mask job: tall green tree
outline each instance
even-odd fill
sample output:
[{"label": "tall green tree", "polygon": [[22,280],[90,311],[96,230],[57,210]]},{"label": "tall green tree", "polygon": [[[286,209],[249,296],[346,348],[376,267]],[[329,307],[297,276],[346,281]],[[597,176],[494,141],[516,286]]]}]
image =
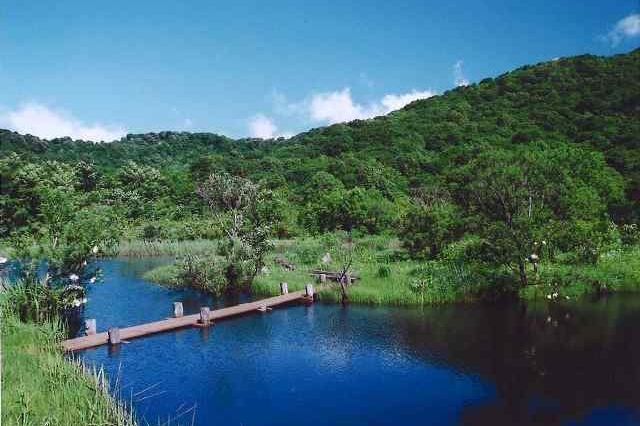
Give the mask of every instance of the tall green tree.
[{"label": "tall green tree", "polygon": [[527,285],[528,281],[526,263],[535,252],[535,242],[545,241],[554,246],[590,253],[584,260],[593,261],[607,242],[606,231],[609,220],[607,207],[623,198],[623,183],[620,175],[608,166],[600,153],[559,142],[551,143],[540,142],[506,148],[486,147],[465,166],[451,171],[449,177],[455,200],[466,213],[467,230],[484,237],[486,260],[508,266],[517,272],[522,285]]}]

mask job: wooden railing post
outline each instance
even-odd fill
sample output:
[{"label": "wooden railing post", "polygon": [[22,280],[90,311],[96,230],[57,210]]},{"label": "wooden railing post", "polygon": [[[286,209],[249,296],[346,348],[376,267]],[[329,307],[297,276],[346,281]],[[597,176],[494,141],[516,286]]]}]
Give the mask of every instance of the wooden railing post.
[{"label": "wooden railing post", "polygon": [[175,318],[179,318],[183,316],[184,315],[183,310],[183,306],[182,302],[175,302],[173,303],[174,307],[174,316]]},{"label": "wooden railing post", "polygon": [[306,284],[305,289],[305,295],[310,298],[313,299],[314,293],[313,285],[309,283],[310,284]]},{"label": "wooden railing post", "polygon": [[121,343],[120,335],[120,331],[119,328],[115,327],[114,328],[110,328],[108,331],[109,344],[111,345],[115,345]]},{"label": "wooden railing post", "polygon": [[325,274],[319,274],[319,279],[320,283],[325,283],[327,279],[327,275]]},{"label": "wooden railing post", "polygon": [[204,326],[208,326],[210,323],[210,308],[208,307],[201,307],[200,312],[200,323]]},{"label": "wooden railing post", "polygon": [[85,329],[86,335],[95,335],[96,333],[96,319],[88,319],[86,320],[85,321]]},{"label": "wooden railing post", "polygon": [[281,282],[280,284],[281,294],[283,295],[288,294],[288,283],[284,282]]}]

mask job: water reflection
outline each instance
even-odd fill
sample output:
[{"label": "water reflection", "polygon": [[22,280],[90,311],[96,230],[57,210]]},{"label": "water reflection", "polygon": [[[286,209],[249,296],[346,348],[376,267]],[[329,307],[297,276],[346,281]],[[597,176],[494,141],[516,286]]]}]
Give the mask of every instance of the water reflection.
[{"label": "water reflection", "polygon": [[[139,416],[154,425],[158,419],[181,417],[187,408],[195,407],[194,424],[349,424],[510,425],[551,424],[640,424],[640,368],[637,361],[640,354],[640,336],[636,327],[640,322],[640,297],[623,295],[594,301],[555,304],[463,305],[410,309],[326,305],[296,306],[221,322],[212,328],[183,330],[133,341],[114,352],[102,347],[82,354],[87,362],[104,365],[111,378],[119,374],[123,400],[131,400]],[[106,261],[103,265],[106,277],[104,284],[91,290],[87,313],[98,319],[98,324],[128,324],[157,319],[176,300],[182,300],[186,311],[196,312],[201,304],[224,304],[195,293],[169,290],[148,284],[138,277],[147,267],[120,261]],[[151,395],[141,392],[152,385],[156,391]],[[191,424],[193,411],[189,411],[187,424]]]},{"label": "water reflection", "polygon": [[545,303],[504,306],[453,306],[427,309],[413,315],[394,315],[394,323],[403,341],[412,352],[428,360],[435,359],[466,372],[476,373],[496,386],[498,397],[492,403],[466,407],[462,414],[462,424],[541,424],[550,425],[589,420],[593,412],[605,424],[639,424],[640,390],[640,334],[637,329],[640,319],[640,297],[619,295],[598,300],[549,305]]}]

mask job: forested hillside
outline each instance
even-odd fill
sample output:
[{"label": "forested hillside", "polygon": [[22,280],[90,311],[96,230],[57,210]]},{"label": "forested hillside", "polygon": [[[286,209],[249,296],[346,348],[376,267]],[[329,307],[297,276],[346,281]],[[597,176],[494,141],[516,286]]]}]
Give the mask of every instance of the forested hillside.
[{"label": "forested hillside", "polygon": [[[428,99],[417,101],[384,117],[315,129],[286,140],[234,140],[214,134],[166,132],[129,136],[109,144],[58,139],[49,141],[5,131],[0,132],[0,244],[13,248],[15,257],[32,260],[32,265],[47,259],[50,279],[66,281],[69,274],[81,274],[91,257],[114,254],[119,242],[148,244],[203,239],[218,241],[215,251],[208,248],[203,256],[188,254],[159,281],[179,283],[219,294],[234,289],[250,289],[268,262],[275,238],[298,238],[289,255],[310,268],[329,250],[337,256],[343,246],[332,237],[347,230],[349,239],[372,240],[376,250],[364,248],[355,257],[367,281],[351,295],[366,303],[419,303],[485,297],[519,288],[535,295],[541,287],[548,297],[637,288],[635,260],[640,234],[637,223],[640,215],[640,50],[613,57],[578,56],[530,66]],[[269,293],[275,288],[272,283],[260,290]],[[388,282],[393,267],[398,275]]]},{"label": "forested hillside", "polygon": [[330,173],[348,188],[357,186],[381,191],[385,197],[427,184],[444,169],[455,166],[451,161],[464,159],[464,151],[488,145],[509,147],[534,141],[565,141],[583,144],[604,153],[607,162],[625,177],[630,200],[640,200],[640,50],[628,54],[606,58],[585,55],[524,67],[496,78],[453,90],[429,99],[418,101],[386,117],[335,125],[306,132],[285,141],[235,140],[212,134],[167,132],[132,135],[110,144],[98,144],[60,139],[48,141],[7,131],[0,132],[1,153],[17,152],[26,160],[52,159],[70,163],[81,160],[94,163],[98,169],[108,173],[130,161],[163,169],[166,174],[172,169],[193,169],[197,177],[216,167],[257,179],[266,178],[275,186],[288,186],[298,195],[304,195],[304,187],[319,170]]},{"label": "forested hillside", "polygon": [[[286,140],[234,140],[214,134],[166,132],[130,135],[111,143],[94,143],[64,139],[46,140],[0,130],[0,157],[2,233],[27,225],[38,217],[37,202],[20,203],[38,179],[55,179],[53,170],[61,168],[80,176],[82,189],[95,192],[92,198],[122,207],[130,220],[177,220],[199,214],[200,206],[193,195],[196,185],[213,171],[224,171],[259,181],[272,190],[283,209],[281,235],[355,227],[373,233],[394,228],[414,197],[444,191],[451,195],[452,174],[476,157],[498,149],[517,154],[523,146],[575,144],[587,153],[602,153],[606,162],[622,176],[626,197],[610,201],[607,207],[616,220],[626,222],[637,219],[640,204],[640,50],[612,57],[579,56],[524,67],[498,77],[449,91],[440,96],[414,102],[403,109],[384,117],[315,129]],[[36,166],[28,173],[20,172],[30,163],[39,163],[45,160],[60,162]]]}]

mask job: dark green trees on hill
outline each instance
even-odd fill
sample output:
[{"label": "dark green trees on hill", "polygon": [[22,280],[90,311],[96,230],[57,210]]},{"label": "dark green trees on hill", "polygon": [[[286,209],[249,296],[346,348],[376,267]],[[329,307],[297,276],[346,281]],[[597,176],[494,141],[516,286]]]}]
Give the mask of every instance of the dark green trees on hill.
[{"label": "dark green trees on hill", "polygon": [[251,179],[270,191],[279,218],[272,232],[280,237],[342,229],[368,233],[399,232],[409,253],[418,257],[437,257],[450,243],[470,234],[478,237],[477,257],[521,271],[525,258],[535,253],[534,243],[547,242],[547,250],[572,253],[578,260],[591,261],[615,236],[611,226],[638,222],[640,214],[640,49],[627,54],[610,57],[580,56],[527,66],[501,76],[416,102],[387,116],[315,129],[286,140],[234,140],[213,134],[168,132],[134,135],[104,145],[61,138],[49,141],[0,130],[0,238],[38,228],[43,212],[42,196],[35,189],[67,174],[55,170],[73,170],[73,186],[95,204],[108,206],[119,215],[131,237],[143,237],[143,233],[164,238],[193,238],[220,235],[207,220],[208,213],[194,195],[194,190],[214,172]]}]

